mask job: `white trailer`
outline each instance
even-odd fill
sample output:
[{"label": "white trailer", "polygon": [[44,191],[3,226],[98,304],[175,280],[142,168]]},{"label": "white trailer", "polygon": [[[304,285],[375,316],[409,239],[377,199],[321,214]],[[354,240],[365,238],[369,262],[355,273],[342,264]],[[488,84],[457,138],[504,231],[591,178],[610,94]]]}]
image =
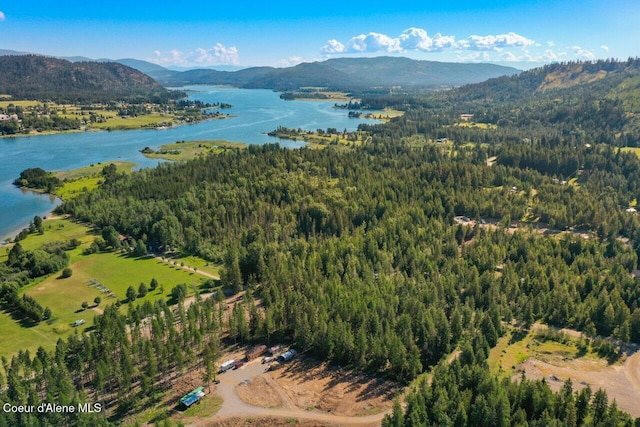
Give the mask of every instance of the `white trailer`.
[{"label": "white trailer", "polygon": [[235,363],[235,360],[231,359],[222,363],[219,372],[221,373],[225,372],[230,369],[234,367]]}]

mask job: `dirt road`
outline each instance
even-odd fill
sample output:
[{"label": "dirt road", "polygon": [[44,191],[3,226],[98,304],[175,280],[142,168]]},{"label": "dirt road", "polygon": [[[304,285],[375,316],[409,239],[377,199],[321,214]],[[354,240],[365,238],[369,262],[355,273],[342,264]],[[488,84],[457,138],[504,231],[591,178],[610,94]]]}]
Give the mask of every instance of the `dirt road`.
[{"label": "dirt road", "polygon": [[264,408],[250,405],[242,401],[236,392],[236,386],[244,381],[250,380],[255,377],[264,374],[266,367],[257,360],[244,365],[241,369],[226,372],[219,376],[220,383],[216,387],[216,391],[224,402],[219,412],[208,420],[203,420],[192,425],[199,427],[204,427],[211,424],[239,418],[256,417],[293,418],[303,420],[309,420],[330,425],[359,426],[379,426],[386,412],[372,415],[352,417],[336,415],[313,410],[304,410],[296,407],[294,403],[280,387],[278,383],[265,374],[267,380],[280,396],[283,402],[282,408]]},{"label": "dirt road", "polygon": [[625,374],[629,381],[640,395],[640,351],[636,351],[634,354],[629,357],[625,363]]}]

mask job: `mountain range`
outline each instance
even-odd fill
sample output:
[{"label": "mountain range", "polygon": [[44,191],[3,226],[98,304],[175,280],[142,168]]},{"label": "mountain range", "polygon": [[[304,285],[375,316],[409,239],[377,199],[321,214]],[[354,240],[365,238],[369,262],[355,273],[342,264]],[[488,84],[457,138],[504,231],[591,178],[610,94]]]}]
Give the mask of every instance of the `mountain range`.
[{"label": "mountain range", "polygon": [[245,88],[262,88],[283,91],[297,90],[306,87],[324,87],[334,90],[346,91],[361,90],[379,87],[428,88],[454,87],[484,81],[491,78],[513,75],[519,73],[518,69],[491,64],[473,63],[449,63],[429,61],[421,61],[400,57],[376,57],[374,58],[337,58],[320,62],[302,63],[292,67],[283,68],[263,67],[254,67],[232,72],[207,69],[190,70],[182,72],[171,71],[167,72],[149,71],[150,75],[163,85],[172,87],[196,84],[230,85]]},{"label": "mountain range", "polygon": [[[150,62],[131,58],[112,60],[103,58],[94,60],[85,57],[77,56],[60,58],[73,62],[116,62],[133,68],[147,74],[165,87],[177,87],[196,84],[227,85],[245,88],[262,88],[280,91],[289,91],[307,87],[324,87],[335,90],[347,91],[362,90],[379,87],[384,88],[394,87],[413,88],[448,88],[473,83],[481,82],[494,77],[515,75],[521,71],[515,68],[483,63],[451,63],[415,60],[400,57],[350,58],[337,58],[319,62],[302,63],[295,66],[284,68],[266,67],[251,67],[237,70],[204,68],[182,70],[172,70]],[[27,55],[28,53],[9,50],[0,50],[0,55]]]}]

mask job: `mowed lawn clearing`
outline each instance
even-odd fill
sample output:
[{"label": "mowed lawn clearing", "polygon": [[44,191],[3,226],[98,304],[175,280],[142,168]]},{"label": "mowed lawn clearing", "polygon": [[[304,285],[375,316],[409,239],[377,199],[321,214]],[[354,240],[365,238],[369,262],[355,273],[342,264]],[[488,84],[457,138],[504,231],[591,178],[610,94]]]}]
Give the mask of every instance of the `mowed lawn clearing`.
[{"label": "mowed lawn clearing", "polygon": [[[89,228],[85,225],[68,220],[61,217],[52,217],[44,221],[44,234],[37,233],[29,234],[28,237],[20,242],[21,246],[26,250],[32,250],[40,248],[44,244],[56,241],[62,241],[66,242],[73,239],[77,239],[84,245],[93,241],[94,236],[89,233]],[[6,262],[8,254],[13,245],[8,245],[0,251],[0,262]],[[81,253],[80,249],[68,252],[73,259],[74,255]]]},{"label": "mowed lawn clearing", "polygon": [[[16,353],[19,349],[34,351],[41,345],[46,349],[53,349],[58,338],[63,338],[77,331],[82,332],[93,325],[94,316],[101,313],[103,307],[118,301],[123,302],[121,310],[127,310],[126,293],[129,286],[133,286],[137,291],[140,283],[144,283],[149,290],[145,297],[135,299],[134,304],[140,304],[147,300],[169,299],[172,287],[185,282],[191,293],[191,285],[198,286],[208,278],[166,264],[151,257],[133,258],[117,253],[110,252],[88,255],[79,255],[78,259],[69,266],[73,272],[72,277],[61,279],[58,274],[50,276],[44,280],[24,288],[24,293],[33,297],[44,307],[49,307],[53,314],[53,321],[44,321],[33,327],[23,327],[6,313],[0,313],[0,325],[3,341],[0,351],[0,355],[9,356]],[[149,285],[152,278],[156,278],[160,286],[155,290],[150,290]],[[98,283],[115,294],[117,298],[110,298],[108,293],[97,287]],[[84,324],[78,328],[71,325],[77,320],[85,320]],[[82,310],[82,301],[89,303],[89,309]],[[98,295],[102,300],[96,308],[94,300]]]},{"label": "mowed lawn clearing", "polygon": [[[83,255],[82,251],[92,242],[95,237],[87,226],[64,219],[58,218],[44,221],[44,234],[31,234],[20,243],[27,250],[36,249],[49,242],[77,239],[82,243],[79,247],[67,252],[70,256],[71,277],[62,279],[59,273],[35,280],[20,291],[34,297],[42,307],[48,307],[52,310],[53,318],[31,327],[24,327],[8,313],[0,312],[0,334],[1,338],[0,355],[9,357],[21,350],[29,350],[33,353],[40,345],[47,349],[53,349],[58,339],[63,338],[75,332],[82,332],[93,324],[94,316],[101,313],[103,307],[116,301],[125,302],[127,288],[132,285],[137,292],[141,282],[146,285],[148,292],[146,296],[136,299],[135,304],[143,303],[147,300],[152,301],[161,298],[168,300],[173,287],[182,283],[187,285],[189,293],[192,293],[192,285],[199,286],[209,278],[192,271],[183,270],[178,266],[170,265],[152,257],[135,258],[118,252],[109,252]],[[10,245],[0,252],[0,262],[6,261]],[[153,277],[159,282],[158,288],[152,291],[149,285]],[[85,320],[84,325],[77,327],[71,326],[77,320]],[[89,307],[86,311],[82,309],[82,301],[87,301]],[[96,308],[94,300],[98,295],[102,300]],[[205,262],[195,258],[190,261],[195,264]],[[124,303],[121,310],[127,310],[128,304]],[[115,298],[109,296],[109,291],[113,292]]]}]

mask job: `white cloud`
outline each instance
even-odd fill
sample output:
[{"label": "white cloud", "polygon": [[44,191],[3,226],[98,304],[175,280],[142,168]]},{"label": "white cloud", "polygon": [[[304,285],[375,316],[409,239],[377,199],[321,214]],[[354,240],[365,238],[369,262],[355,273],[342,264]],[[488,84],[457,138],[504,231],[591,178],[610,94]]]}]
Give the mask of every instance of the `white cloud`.
[{"label": "white cloud", "polygon": [[239,61],[238,49],[234,46],[226,47],[220,43],[216,43],[211,49],[198,48],[191,52],[186,53],[178,50],[171,50],[167,52],[163,52],[158,50],[154,51],[155,58],[149,60],[160,65],[219,65],[223,64],[238,65]]},{"label": "white cloud", "polygon": [[0,22],[4,21],[5,19],[5,15],[1,10],[0,12]]},{"label": "white cloud", "polygon": [[518,62],[522,61],[523,58],[516,56],[514,53],[510,52],[503,52],[500,56],[502,61],[509,62]]},{"label": "white cloud", "polygon": [[466,62],[483,62],[490,61],[490,55],[486,52],[473,52],[465,56],[458,56],[461,61]]},{"label": "white cloud", "polygon": [[171,50],[166,53],[156,50],[154,52],[155,58],[149,61],[162,65],[166,64],[169,65],[183,65],[187,64],[186,56],[183,52],[176,50]]},{"label": "white cloud", "polygon": [[574,53],[579,60],[593,60],[597,57],[592,52],[582,48],[583,47],[577,46],[573,46],[572,49]]},{"label": "white cloud", "polygon": [[328,54],[335,53],[343,53],[345,50],[345,46],[337,40],[335,39],[331,39],[322,47],[321,51]]},{"label": "white cloud", "polygon": [[193,57],[193,61],[199,64],[227,64],[238,65],[238,50],[235,46],[227,47],[224,46],[220,43],[218,43],[210,49],[197,48]]},{"label": "white cloud", "polygon": [[556,44],[552,41],[548,41],[547,44],[548,47],[554,47],[555,45]]},{"label": "white cloud", "polygon": [[465,39],[458,42],[459,47],[469,50],[486,50],[501,51],[507,47],[521,47],[534,46],[537,44],[532,40],[513,32],[510,32],[506,34],[481,36],[473,35]]},{"label": "white cloud", "polygon": [[362,34],[351,38],[346,45],[346,52],[350,52],[354,53],[361,52],[403,52],[399,39],[390,37],[386,35],[372,32],[368,34]]},{"label": "white cloud", "polygon": [[403,31],[403,33],[398,38],[400,45],[403,50],[419,50],[428,52],[435,51],[442,51],[443,49],[455,46],[455,36],[443,36],[442,34],[438,33],[433,37],[428,36],[427,31],[423,29],[411,27]]},{"label": "white cloud", "polygon": [[289,67],[294,66],[301,63],[302,62],[302,58],[298,56],[294,56],[281,60],[276,63],[276,67]]},{"label": "white cloud", "polygon": [[609,48],[608,46],[603,44],[600,48],[605,51],[608,52],[609,52]]},{"label": "white cloud", "polygon": [[525,48],[529,46],[538,46],[538,44],[533,40],[513,32],[504,34],[480,36],[473,35],[459,41],[452,35],[442,35],[440,32],[431,37],[424,28],[411,27],[406,29],[396,38],[383,34],[372,32],[355,36],[343,43],[335,39],[328,40],[321,50],[324,54],[345,53],[386,52],[390,53],[411,51],[434,52],[440,52],[446,49],[456,49],[476,51],[502,51],[506,48]]}]

